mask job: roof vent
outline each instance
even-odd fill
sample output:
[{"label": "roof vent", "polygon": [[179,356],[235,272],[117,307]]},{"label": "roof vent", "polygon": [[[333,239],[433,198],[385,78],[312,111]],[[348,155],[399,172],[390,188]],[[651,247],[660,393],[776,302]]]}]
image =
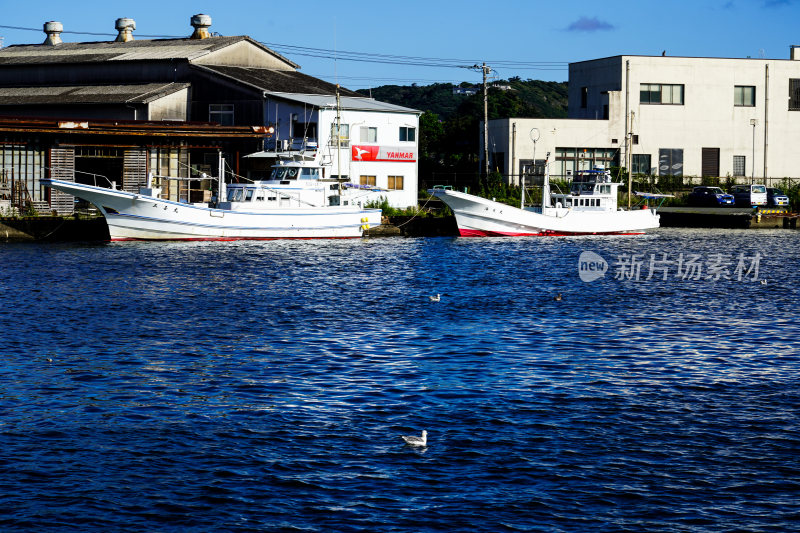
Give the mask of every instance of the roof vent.
[{"label": "roof vent", "polygon": [[191,24],[194,28],[194,32],[191,36],[191,39],[205,39],[211,36],[208,29],[211,26],[212,20],[209,15],[201,14],[197,14],[191,17]]},{"label": "roof vent", "polygon": [[63,31],[63,26],[61,22],[53,21],[45,22],[43,27],[44,31],[47,35],[47,37],[43,44],[48,45],[52,45],[54,46],[62,43],[63,42],[60,35]]},{"label": "roof vent", "polygon": [[115,28],[119,33],[115,41],[118,42],[127,42],[135,40],[132,33],[136,28],[135,20],[131,18],[117,18],[115,24]]}]

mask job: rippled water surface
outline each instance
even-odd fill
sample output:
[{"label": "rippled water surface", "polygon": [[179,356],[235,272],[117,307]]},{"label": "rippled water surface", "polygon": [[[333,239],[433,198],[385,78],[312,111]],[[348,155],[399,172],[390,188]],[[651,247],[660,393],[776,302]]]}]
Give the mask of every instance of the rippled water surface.
[{"label": "rippled water surface", "polygon": [[[0,531],[797,531],[800,527],[800,328],[798,324],[799,232],[662,229],[648,236],[618,238],[418,239],[212,243],[120,243],[100,245],[6,245],[0,248],[2,299],[0,341]],[[579,276],[579,255],[591,250],[609,263],[605,277],[586,283]],[[676,273],[693,256],[706,269],[698,280]],[[419,433],[428,430],[427,448],[406,447],[399,436]],[[712,263],[728,262],[718,280],[704,279]],[[736,270],[740,255],[747,270]]]}]

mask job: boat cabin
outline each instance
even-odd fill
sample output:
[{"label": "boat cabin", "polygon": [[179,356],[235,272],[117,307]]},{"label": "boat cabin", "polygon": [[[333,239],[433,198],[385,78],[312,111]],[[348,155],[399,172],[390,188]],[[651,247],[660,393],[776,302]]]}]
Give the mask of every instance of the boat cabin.
[{"label": "boat cabin", "polygon": [[550,195],[555,208],[590,210],[608,210],[615,211],[617,207],[617,191],[620,183],[612,183],[610,171],[598,166],[591,170],[579,171],[574,177],[570,185],[570,190],[568,194],[558,192]]},{"label": "boat cabin", "polygon": [[293,207],[302,207],[311,208],[325,206],[365,205],[365,193],[346,186],[336,179],[323,179],[324,172],[321,167],[306,161],[292,161],[290,162],[281,162],[273,167],[269,179],[250,183],[235,183],[226,185],[227,193],[225,197],[227,201],[220,204],[221,209],[267,209]]}]

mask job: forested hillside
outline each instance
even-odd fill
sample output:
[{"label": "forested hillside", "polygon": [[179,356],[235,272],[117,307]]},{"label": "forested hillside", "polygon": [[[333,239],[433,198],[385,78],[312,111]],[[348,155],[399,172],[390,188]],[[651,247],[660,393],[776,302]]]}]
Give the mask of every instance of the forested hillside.
[{"label": "forested hillside", "polygon": [[[527,118],[563,118],[567,116],[567,82],[524,81],[519,78],[512,78],[507,81],[497,81],[495,85],[510,86],[511,90],[503,90],[490,87],[490,104],[489,119],[514,117]],[[476,86],[463,82],[460,86],[444,83],[438,83],[425,86],[413,85],[409,86],[389,85],[356,91],[378,100],[435,114],[442,120],[447,120],[459,113],[459,107],[473,107],[471,100],[478,100],[482,104],[482,90],[480,85]],[[453,94],[454,87],[475,87],[479,93],[473,96]]]},{"label": "forested hillside", "polygon": [[[357,91],[378,100],[423,111],[420,120],[419,156],[420,186],[437,182],[437,176],[446,175],[468,180],[477,178],[480,123],[483,119],[483,95],[480,89],[475,95],[453,94],[453,84],[433,84],[426,86],[405,86],[389,85]],[[489,88],[488,95],[488,116],[490,120],[500,118],[565,118],[567,114],[567,83],[512,78],[507,81],[498,81],[493,84],[506,88]],[[463,83],[459,87],[474,87],[470,84]]]}]

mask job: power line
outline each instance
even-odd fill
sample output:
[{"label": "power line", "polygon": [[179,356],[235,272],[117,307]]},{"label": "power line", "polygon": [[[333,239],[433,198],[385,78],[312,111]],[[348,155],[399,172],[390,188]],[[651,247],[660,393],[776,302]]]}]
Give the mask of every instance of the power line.
[{"label": "power line", "polygon": [[[256,41],[261,44],[282,53],[289,53],[300,56],[327,59],[331,59],[335,52],[337,60],[420,67],[469,69],[477,61],[473,59],[464,59],[429,57],[411,56],[325,49],[280,43],[275,43]],[[489,62],[499,67],[511,68],[517,70],[535,70],[546,71],[565,70],[569,63],[563,62],[499,60]],[[61,33],[69,34],[108,37],[116,37],[115,33],[104,33],[66,30]],[[41,32],[41,28],[34,28],[5,25],[0,25],[4,29]],[[186,36],[137,34],[137,36],[152,38],[182,38]]]},{"label": "power line", "polygon": [[[97,36],[106,37],[116,37],[118,33],[90,32],[65,30],[60,33],[68,34]],[[42,28],[33,28],[5,25],[0,25],[0,28],[5,29],[10,29],[28,31],[42,32]],[[142,37],[155,38],[163,38],[167,39],[174,38],[185,38],[185,36],[163,35],[158,35],[138,34],[135,35]]]}]

